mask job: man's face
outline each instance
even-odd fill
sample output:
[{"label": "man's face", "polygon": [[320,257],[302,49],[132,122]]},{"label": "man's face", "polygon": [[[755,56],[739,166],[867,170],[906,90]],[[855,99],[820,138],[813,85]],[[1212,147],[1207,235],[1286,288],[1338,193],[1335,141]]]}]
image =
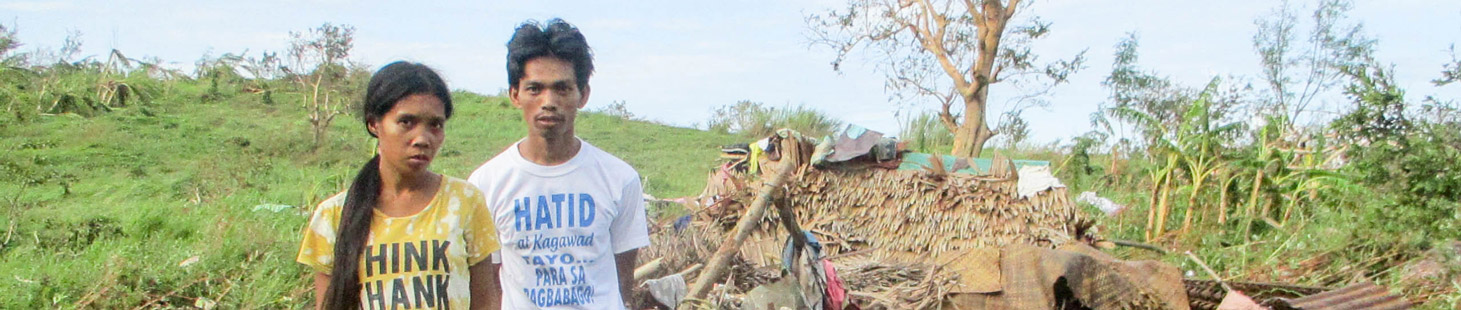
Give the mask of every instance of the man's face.
[{"label": "man's face", "polygon": [[580,89],[577,84],[572,63],[555,57],[537,57],[524,62],[524,74],[519,83],[510,89],[510,101],[522,111],[524,120],[528,126],[529,134],[551,139],[564,138],[572,138],[576,112],[585,106],[590,91],[587,87]]}]

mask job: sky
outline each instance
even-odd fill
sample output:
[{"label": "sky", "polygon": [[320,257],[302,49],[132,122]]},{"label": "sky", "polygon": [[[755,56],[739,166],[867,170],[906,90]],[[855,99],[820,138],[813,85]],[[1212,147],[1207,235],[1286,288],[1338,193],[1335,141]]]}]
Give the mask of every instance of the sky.
[{"label": "sky", "polygon": [[[0,0],[0,22],[17,31],[22,51],[59,48],[68,33],[81,32],[82,55],[104,57],[113,48],[132,58],[155,57],[187,70],[200,56],[286,50],[290,31],[303,31],[328,22],[356,27],[352,60],[375,68],[399,59],[420,62],[438,69],[453,88],[495,95],[506,88],[505,43],[518,23],[559,17],[578,26],[588,39],[596,57],[589,110],[620,101],[636,116],[676,126],[703,126],[715,108],[746,100],[777,106],[806,105],[844,121],[895,135],[900,130],[898,116],[935,108],[935,103],[894,105],[874,62],[856,55],[837,72],[830,65],[836,54],[828,47],[810,44],[806,15],[846,6],[846,0],[726,1],[432,1],[428,4],[404,4],[398,1],[307,0],[303,1],[132,1]],[[1198,87],[1217,76],[1256,79],[1260,66],[1252,45],[1256,18],[1270,14],[1279,1],[1037,0],[1016,19],[1034,16],[1052,24],[1051,35],[1034,43],[1033,51],[1043,59],[1063,59],[1086,49],[1087,67],[1044,98],[1051,104],[1024,111],[1034,144],[1063,141],[1090,130],[1089,117],[1109,95],[1099,84],[1109,74],[1115,44],[1129,33],[1137,33],[1141,67],[1184,85]],[[1413,102],[1429,95],[1461,100],[1461,85],[1438,87],[1430,85],[1451,58],[1447,48],[1461,41],[1461,1],[1360,0],[1349,16],[1351,21],[1363,23],[1366,35],[1378,39],[1377,59],[1393,66],[1399,85]],[[1015,90],[997,85],[991,89],[992,115],[1011,107]],[[1336,105],[1343,99],[1336,95],[1319,99]],[[1308,12],[1300,10],[1300,25],[1307,23]]]}]

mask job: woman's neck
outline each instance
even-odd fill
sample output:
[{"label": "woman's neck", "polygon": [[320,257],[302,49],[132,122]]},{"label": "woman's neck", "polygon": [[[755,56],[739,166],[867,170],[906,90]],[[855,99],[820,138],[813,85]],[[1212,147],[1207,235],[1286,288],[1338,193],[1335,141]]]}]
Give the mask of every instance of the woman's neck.
[{"label": "woman's neck", "polygon": [[390,216],[404,216],[414,214],[425,208],[433,198],[442,181],[441,176],[426,169],[413,174],[404,174],[388,170],[384,166],[381,170],[382,184],[376,207],[383,213]]},{"label": "woman's neck", "polygon": [[431,187],[438,181],[437,174],[429,171],[422,171],[418,173],[410,175],[395,173],[386,173],[382,169],[382,191],[401,193],[422,191]]}]

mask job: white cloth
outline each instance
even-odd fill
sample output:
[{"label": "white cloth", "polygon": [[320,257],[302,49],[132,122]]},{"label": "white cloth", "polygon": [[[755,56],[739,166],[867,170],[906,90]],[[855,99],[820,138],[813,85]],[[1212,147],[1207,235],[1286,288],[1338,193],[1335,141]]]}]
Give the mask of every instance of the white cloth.
[{"label": "white cloth", "polygon": [[683,277],[679,274],[673,274],[662,278],[646,280],[643,284],[648,287],[652,297],[658,302],[668,307],[673,308],[678,306],[680,302],[688,293],[687,285]]},{"label": "white cloth", "polygon": [[1088,191],[1086,192],[1082,192],[1076,199],[1077,202],[1082,202],[1090,204],[1101,210],[1107,215],[1114,215],[1122,211],[1126,207],[1104,197],[1099,197],[1096,193]]},{"label": "white cloth", "polygon": [[614,254],[650,245],[642,189],[638,173],[627,163],[585,142],[575,157],[560,165],[542,166],[524,159],[517,150],[521,140],[475,170],[468,180],[485,192],[488,207],[493,213],[502,247],[492,260],[502,264],[503,309],[623,309]]},{"label": "white cloth", "polygon": [[1017,175],[1018,175],[1017,192],[1021,198],[1028,198],[1040,192],[1053,188],[1062,188],[1066,187],[1050,172],[1050,166],[1024,166],[1019,169]]}]

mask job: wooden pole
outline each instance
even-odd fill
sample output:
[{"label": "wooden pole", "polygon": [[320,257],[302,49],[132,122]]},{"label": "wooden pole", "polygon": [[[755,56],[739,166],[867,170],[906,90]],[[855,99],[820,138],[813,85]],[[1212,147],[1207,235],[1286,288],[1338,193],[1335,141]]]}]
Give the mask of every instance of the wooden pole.
[{"label": "wooden pole", "polygon": [[803,248],[807,245],[809,241],[806,235],[800,227],[796,219],[794,211],[791,206],[789,200],[784,197],[780,197],[779,203],[776,203],[779,217],[784,227],[788,232],[793,243],[793,257],[799,257]]},{"label": "wooden pole", "polygon": [[647,263],[636,268],[633,273],[633,278],[636,283],[647,279],[652,274],[663,268],[663,257],[659,258],[656,258]]},{"label": "wooden pole", "polygon": [[729,267],[731,257],[738,252],[741,245],[756,228],[781,186],[795,169],[795,159],[791,156],[783,156],[776,175],[768,182],[763,184],[748,210],[739,220],[732,235],[728,236],[706,265],[706,269],[697,277],[682,305],[686,305],[689,300],[703,300],[709,292],[710,288],[720,277],[724,276]]},{"label": "wooden pole", "polygon": [[702,264],[696,264],[680,272],[676,273],[682,277],[687,277],[691,274],[697,272],[702,269],[704,265]]},{"label": "wooden pole", "polygon": [[1169,254],[1167,250],[1155,245],[1144,243],[1131,241],[1112,239],[1111,238],[1111,242],[1117,245],[1132,247],[1153,251],[1163,255]]}]

